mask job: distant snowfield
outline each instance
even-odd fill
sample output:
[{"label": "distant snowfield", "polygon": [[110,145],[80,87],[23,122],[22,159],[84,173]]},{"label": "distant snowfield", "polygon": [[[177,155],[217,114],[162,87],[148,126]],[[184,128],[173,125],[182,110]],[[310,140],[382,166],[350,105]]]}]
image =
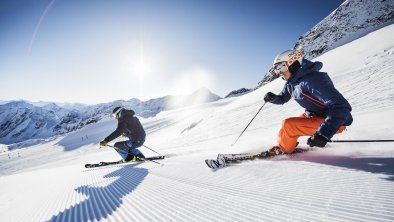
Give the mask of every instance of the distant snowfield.
[{"label": "distant snowfield", "polygon": [[[119,160],[117,153],[109,148],[98,149],[98,142],[116,128],[116,121],[109,119],[88,126],[65,137],[43,144],[0,154],[0,221],[249,221],[394,221],[394,143],[354,143],[330,144],[327,148],[288,157],[278,157],[272,160],[251,161],[213,171],[205,165],[204,158],[216,158],[217,153],[260,152],[276,144],[276,135],[284,118],[300,115],[303,111],[293,100],[282,106],[267,104],[235,146],[231,145],[263,103],[263,97],[268,90],[277,93],[283,88],[284,81],[279,79],[256,91],[240,97],[221,100],[217,102],[182,109],[163,112],[153,118],[141,120],[148,133],[146,145],[168,156],[160,165],[148,162],[91,169],[84,169],[84,163]],[[353,108],[354,123],[343,133],[332,139],[394,139],[393,117],[394,109],[394,40],[394,24],[327,53],[315,60],[324,62],[323,71],[328,72],[337,87],[349,101]],[[300,147],[306,147],[306,137],[300,139]],[[155,154],[148,149],[140,148],[148,156]]]}]

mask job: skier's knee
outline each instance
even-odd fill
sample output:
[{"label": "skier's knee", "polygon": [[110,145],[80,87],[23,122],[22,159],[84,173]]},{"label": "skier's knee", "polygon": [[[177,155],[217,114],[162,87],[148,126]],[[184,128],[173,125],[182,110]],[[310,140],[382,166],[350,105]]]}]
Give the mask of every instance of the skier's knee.
[{"label": "skier's knee", "polygon": [[282,128],[287,129],[294,126],[295,122],[296,119],[294,118],[288,118],[282,121]]},{"label": "skier's knee", "polygon": [[116,142],[114,145],[114,147],[118,148],[122,148],[123,147],[122,142]]}]

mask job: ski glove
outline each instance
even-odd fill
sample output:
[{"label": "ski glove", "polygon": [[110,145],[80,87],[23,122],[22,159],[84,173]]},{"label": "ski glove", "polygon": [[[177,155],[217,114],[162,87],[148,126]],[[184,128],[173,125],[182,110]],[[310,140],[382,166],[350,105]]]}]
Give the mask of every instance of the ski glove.
[{"label": "ski glove", "polygon": [[106,146],[108,142],[104,140],[100,141],[100,146]]},{"label": "ski glove", "polygon": [[275,93],[269,92],[264,96],[264,101],[267,102],[271,102],[277,98],[277,95],[273,94]]},{"label": "ski glove", "polygon": [[326,142],[331,142],[332,141],[322,135],[318,132],[317,132],[309,138],[307,142],[307,144],[311,147],[317,146],[318,147],[326,147],[324,146],[328,143]]}]

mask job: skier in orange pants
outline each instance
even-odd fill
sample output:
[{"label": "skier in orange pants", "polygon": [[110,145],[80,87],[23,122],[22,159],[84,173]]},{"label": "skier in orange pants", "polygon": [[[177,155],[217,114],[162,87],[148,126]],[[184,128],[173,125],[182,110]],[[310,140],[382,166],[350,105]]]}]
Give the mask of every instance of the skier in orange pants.
[{"label": "skier in orange pants", "polygon": [[[307,117],[306,114],[303,114],[299,117],[295,117],[289,118],[283,121],[282,126],[278,134],[278,145],[283,152],[287,154],[291,154],[295,150],[297,143],[297,139],[301,136],[312,136],[323,122],[326,120],[321,117]],[[346,126],[341,126],[336,133],[336,134],[340,133],[346,129]]]},{"label": "skier in orange pants", "polygon": [[352,108],[348,102],[339,91],[335,88],[333,83],[328,74],[324,72],[319,72],[322,67],[322,62],[313,62],[303,58],[302,52],[297,50],[288,50],[276,56],[273,66],[271,70],[275,75],[280,76],[287,81],[282,91],[277,95],[271,92],[267,93],[264,98],[265,102],[281,105],[287,102],[292,98],[301,106],[305,109],[305,113],[298,117],[289,118],[283,121],[282,127],[278,135],[278,145],[261,154],[263,155],[290,154],[295,150],[297,143],[297,139],[301,136],[310,136],[307,143],[310,146],[324,147],[330,141],[334,134],[340,133],[348,126],[352,123],[353,119],[351,113]]}]

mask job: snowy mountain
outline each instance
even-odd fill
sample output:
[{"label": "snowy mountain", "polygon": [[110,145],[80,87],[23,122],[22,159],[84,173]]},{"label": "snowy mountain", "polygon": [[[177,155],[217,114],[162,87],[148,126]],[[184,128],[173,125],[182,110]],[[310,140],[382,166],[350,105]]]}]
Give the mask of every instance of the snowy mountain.
[{"label": "snowy mountain", "polygon": [[[215,158],[220,153],[258,153],[276,144],[276,136],[283,120],[288,117],[299,116],[303,111],[293,99],[284,105],[267,104],[234,146],[232,144],[263,103],[261,98],[269,91],[276,93],[280,91],[285,83],[281,78],[245,95],[179,109],[164,111],[151,118],[141,120],[148,135],[145,145],[166,156],[159,164],[151,162],[141,162],[91,169],[84,168],[84,164],[119,160],[118,154],[111,148],[99,148],[98,142],[114,130],[117,122],[112,119],[105,119],[44,144],[0,153],[0,190],[5,191],[0,193],[0,221],[197,221],[201,222],[218,221],[335,221],[385,222],[394,221],[394,143],[329,143],[325,148],[291,156],[281,156],[268,160],[247,161],[214,171],[206,167],[204,159]],[[328,52],[316,58],[324,64],[322,71],[328,72],[336,87],[352,105],[353,123],[344,133],[334,136],[334,140],[365,139],[394,139],[394,91],[393,87],[394,53],[394,25],[390,25]],[[141,150],[147,157],[157,154],[141,146]],[[301,137],[299,147],[306,148],[307,137]]]},{"label": "snowy mountain", "polygon": [[8,103],[8,101],[6,101],[0,100],[0,105],[2,105]]},{"label": "snowy mountain", "polygon": [[133,107],[132,109],[136,112],[138,116],[146,118],[153,117],[162,111],[180,108],[198,104],[216,101],[222,98],[221,97],[213,93],[208,89],[203,87],[197,90],[191,94],[184,96],[173,96],[171,95],[153,99],[148,100],[143,102],[141,101],[136,101],[129,103],[130,101],[126,102],[121,104],[126,107]]},{"label": "snowy mountain", "polygon": [[102,119],[107,118],[112,111],[114,107],[119,106],[134,110],[138,116],[146,118],[156,116],[160,111],[179,108],[202,103],[215,101],[222,99],[205,88],[202,88],[187,96],[167,96],[149,100],[144,102],[137,99],[133,99],[126,101],[120,100],[112,102],[88,106],[79,104],[73,105],[68,104],[61,106],[54,103],[47,102],[31,103],[24,101],[9,102],[0,106],[0,143],[7,144],[22,142],[21,144],[17,144],[11,147],[21,147],[32,144],[25,140],[34,139],[39,142],[43,139],[70,132],[81,128],[87,125],[98,122]]},{"label": "snowy mountain", "polygon": [[[329,15],[309,31],[300,37],[293,48],[302,50],[306,59],[312,59],[328,51],[357,39],[373,31],[394,23],[394,1],[390,0],[347,0]],[[269,71],[258,84],[257,88],[258,88],[274,80],[276,77]]]},{"label": "snowy mountain", "polygon": [[37,107],[25,102],[11,102],[0,106],[0,143],[11,143],[16,141],[20,141],[27,140],[31,138],[43,138],[47,137],[52,136],[51,129],[57,125],[59,118],[53,111],[47,110],[40,107]]},{"label": "snowy mountain", "polygon": [[78,129],[90,122],[95,118],[74,110],[65,109],[53,103],[49,103],[42,106],[36,106],[24,101],[16,101],[14,102],[10,102],[0,106],[0,143],[7,144],[15,143],[32,139],[43,139],[62,134]]},{"label": "snowy mountain", "polygon": [[330,50],[359,38],[373,31],[394,23],[394,1],[390,0],[347,0],[342,4],[328,16],[306,33],[299,38],[294,47],[296,49],[300,49],[304,52],[306,59],[312,59]]},{"label": "snowy mountain", "polygon": [[244,95],[254,90],[252,89],[240,88],[242,89],[234,90],[232,91],[225,96],[225,98],[235,97]]}]

